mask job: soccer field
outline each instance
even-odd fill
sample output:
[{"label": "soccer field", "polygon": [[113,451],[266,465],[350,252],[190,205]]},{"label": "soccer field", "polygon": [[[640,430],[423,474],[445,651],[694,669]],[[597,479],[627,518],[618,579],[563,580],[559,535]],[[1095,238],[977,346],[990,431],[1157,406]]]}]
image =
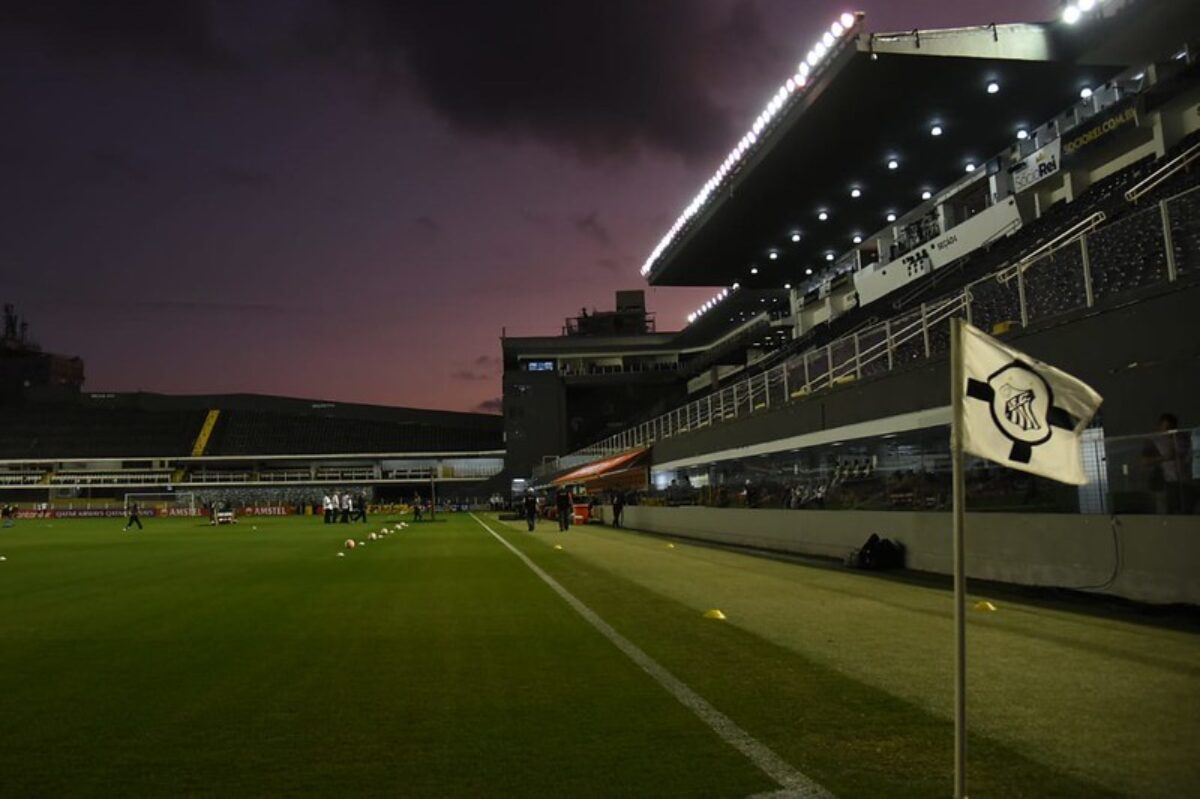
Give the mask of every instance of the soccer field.
[{"label": "soccer field", "polygon": [[[350,529],[359,540],[383,524],[324,526],[319,519],[264,519],[216,529],[194,520],[148,520],[145,532],[121,533],[121,521],[25,521],[0,535],[0,796],[268,795],[513,796],[746,796],[780,790],[780,775],[834,796],[944,796],[951,789],[951,600],[945,589],[766,559],[600,528],[530,533],[486,516],[457,515],[445,521],[418,525],[338,557]],[[998,611],[973,613],[970,623],[971,796],[1180,796],[1200,793],[1200,634],[994,597]],[[702,617],[710,607],[725,611],[724,622]]]}]

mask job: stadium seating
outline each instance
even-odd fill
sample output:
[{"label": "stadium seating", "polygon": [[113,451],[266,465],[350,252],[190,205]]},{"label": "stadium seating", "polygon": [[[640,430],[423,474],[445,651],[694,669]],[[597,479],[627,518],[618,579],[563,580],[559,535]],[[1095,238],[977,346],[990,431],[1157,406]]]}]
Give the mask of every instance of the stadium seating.
[{"label": "stadium seating", "polygon": [[417,423],[237,410],[224,413],[222,421],[214,431],[207,452],[213,456],[223,456],[264,454],[381,453],[489,450],[503,448],[499,433],[486,430],[459,429]]},{"label": "stadium seating", "polygon": [[5,424],[0,426],[0,457],[8,459],[76,458],[133,458],[187,456],[205,415],[203,411],[151,411],[127,408],[97,408],[66,404],[48,404],[4,408]]}]

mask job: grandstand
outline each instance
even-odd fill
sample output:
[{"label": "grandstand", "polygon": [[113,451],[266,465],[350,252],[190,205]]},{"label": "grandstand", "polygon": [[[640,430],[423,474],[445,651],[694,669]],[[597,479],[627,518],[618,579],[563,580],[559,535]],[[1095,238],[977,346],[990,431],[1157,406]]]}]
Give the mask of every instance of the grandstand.
[{"label": "grandstand", "polygon": [[503,443],[498,416],[361,405],[250,395],[172,396],[149,394],[84,394],[67,401],[40,402],[31,400],[3,409],[8,423],[0,429],[0,492],[13,501],[116,499],[127,489],[211,490],[225,497],[243,494],[267,505],[273,496],[290,504],[304,494],[310,502],[324,488],[355,486],[382,496],[426,492],[431,482],[444,484],[445,491],[461,496],[488,495],[482,485],[502,468]]},{"label": "grandstand", "polygon": [[[1179,464],[1189,478],[1168,497],[1152,487],[1143,456],[1159,413],[1172,411],[1197,442],[1200,274],[1200,86],[1197,49],[1200,12],[1189,3],[1106,3],[1074,22],[869,34],[864,17],[845,17],[789,80],[646,261],[641,272],[652,285],[719,286],[673,341],[703,351],[679,369],[689,399],[635,416],[624,429],[534,468],[533,484],[603,484],[603,464],[625,453],[648,450],[645,490],[626,521],[643,529],[829,557],[842,557],[867,528],[882,529],[908,545],[913,568],[947,571],[946,543],[928,532],[948,524],[947,365],[950,318],[959,317],[1077,373],[1107,397],[1100,418],[1087,435],[1092,488],[1069,491],[978,464],[971,473],[971,508],[1010,512],[973,525],[985,542],[1007,530],[1006,554],[968,564],[973,576],[1044,585],[1086,586],[1139,599],[1196,602],[1195,581],[1161,555],[1163,544],[1188,529],[1197,510],[1194,464]],[[1138,553],[1154,585],[1137,575],[1109,575],[1113,548],[1103,514],[1122,514],[1125,527],[1155,527],[1155,547]],[[1076,538],[1063,562],[1049,562],[1038,542],[1053,530]],[[1180,515],[1175,520],[1138,517],[1155,512]]]}]

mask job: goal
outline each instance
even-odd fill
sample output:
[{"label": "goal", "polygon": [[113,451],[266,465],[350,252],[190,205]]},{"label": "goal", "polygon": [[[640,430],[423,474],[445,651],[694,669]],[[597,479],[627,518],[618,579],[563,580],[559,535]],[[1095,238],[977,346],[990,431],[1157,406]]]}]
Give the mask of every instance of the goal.
[{"label": "goal", "polygon": [[141,510],[152,509],[155,516],[198,516],[198,507],[195,494],[191,492],[134,492],[124,494],[124,509],[127,514],[131,504],[136,502]]}]

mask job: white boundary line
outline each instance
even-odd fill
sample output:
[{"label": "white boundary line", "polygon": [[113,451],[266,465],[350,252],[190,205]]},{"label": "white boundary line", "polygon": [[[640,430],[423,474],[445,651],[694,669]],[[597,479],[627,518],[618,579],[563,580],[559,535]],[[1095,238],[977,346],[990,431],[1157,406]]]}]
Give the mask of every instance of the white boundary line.
[{"label": "white boundary line", "polygon": [[832,799],[832,794],[796,769],[718,710],[633,643],[621,635],[597,614],[473,513],[471,517],[518,558],[569,605],[613,644],[708,726],[724,741],[747,757],[756,767],[781,786],[783,790],[760,795],[775,797],[802,797],[806,799]]}]

